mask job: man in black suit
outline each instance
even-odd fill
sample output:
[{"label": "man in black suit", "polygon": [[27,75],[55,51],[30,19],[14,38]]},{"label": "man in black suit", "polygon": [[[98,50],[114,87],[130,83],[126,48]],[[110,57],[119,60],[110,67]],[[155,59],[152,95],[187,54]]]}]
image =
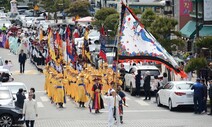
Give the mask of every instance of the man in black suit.
[{"label": "man in black suit", "polygon": [[23,50],[22,49],[19,55],[20,71],[20,73],[24,73],[25,67],[25,63],[27,58],[26,53],[25,54]]},{"label": "man in black suit", "polygon": [[143,86],[145,94],[145,99],[143,100],[147,100],[147,96],[148,97],[150,97],[148,99],[151,100],[151,96],[150,89],[151,89],[150,82],[151,79],[150,72],[148,71],[145,73],[146,75],[144,79],[144,83]]}]

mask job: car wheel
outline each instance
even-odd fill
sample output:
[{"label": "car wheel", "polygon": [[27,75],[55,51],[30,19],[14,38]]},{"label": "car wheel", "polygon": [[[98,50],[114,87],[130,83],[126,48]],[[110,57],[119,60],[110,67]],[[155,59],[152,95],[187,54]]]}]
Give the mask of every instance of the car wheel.
[{"label": "car wheel", "polygon": [[13,122],[13,120],[11,116],[6,114],[4,116],[3,114],[0,118],[0,126],[3,127],[11,127]]},{"label": "car wheel", "polygon": [[157,106],[161,106],[160,99],[159,95],[156,95],[156,98]]},{"label": "car wheel", "polygon": [[173,111],[172,103],[171,99],[169,99],[168,106],[170,111]]}]

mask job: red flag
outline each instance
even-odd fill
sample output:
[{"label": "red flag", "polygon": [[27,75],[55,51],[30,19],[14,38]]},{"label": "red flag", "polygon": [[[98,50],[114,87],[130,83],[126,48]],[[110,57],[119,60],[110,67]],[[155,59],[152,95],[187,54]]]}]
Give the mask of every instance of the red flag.
[{"label": "red flag", "polygon": [[62,41],[60,37],[60,35],[57,31],[56,36],[56,41],[60,48],[61,46],[62,48]]},{"label": "red flag", "polygon": [[106,52],[106,46],[105,45],[106,41],[104,28],[103,25],[101,29],[100,27],[100,43],[101,43],[99,55],[103,60],[104,58],[104,61],[107,61]]}]

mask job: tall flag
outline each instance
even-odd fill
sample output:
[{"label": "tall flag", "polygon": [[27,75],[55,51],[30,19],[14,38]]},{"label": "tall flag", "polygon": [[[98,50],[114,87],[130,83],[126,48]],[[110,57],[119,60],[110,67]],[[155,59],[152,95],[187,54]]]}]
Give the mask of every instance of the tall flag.
[{"label": "tall flag", "polygon": [[100,41],[101,45],[100,48],[99,57],[100,57],[105,61],[107,61],[106,52],[106,48],[105,43],[106,45],[106,40],[105,33],[103,25],[100,30]]},{"label": "tall flag", "polygon": [[51,30],[50,33],[48,35],[48,45],[49,55],[48,59],[50,60],[51,59],[55,61],[56,61],[55,48],[53,37],[52,32]]},{"label": "tall flag", "polygon": [[91,63],[91,57],[89,49],[88,41],[89,39],[88,34],[89,36],[89,30],[87,27],[84,35],[84,36],[83,50],[82,51],[83,57],[86,57]]},{"label": "tall flag", "polygon": [[44,38],[43,34],[43,30],[41,29],[40,28],[39,37],[39,41],[40,41]]},{"label": "tall flag", "polygon": [[121,20],[118,46],[119,46],[118,56],[119,60],[119,62],[130,61],[144,61],[155,62],[163,64],[169,69],[174,71],[176,73],[181,75],[181,77],[187,77],[186,73],[184,71],[180,70],[178,65],[176,61],[174,59],[160,44],[152,35],[153,34],[149,33],[139,21],[138,19],[128,7],[122,3],[122,9]]}]

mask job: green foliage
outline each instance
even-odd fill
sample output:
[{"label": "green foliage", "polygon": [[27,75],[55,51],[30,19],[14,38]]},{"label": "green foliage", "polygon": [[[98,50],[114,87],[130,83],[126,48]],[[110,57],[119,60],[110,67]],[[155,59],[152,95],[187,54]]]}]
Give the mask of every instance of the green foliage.
[{"label": "green foliage", "polygon": [[146,28],[148,29],[156,18],[157,17],[156,14],[151,10],[153,9],[146,9],[142,14],[141,18],[141,22],[145,27]]},{"label": "green foliage", "polygon": [[119,21],[119,15],[117,12],[116,14],[112,14],[108,16],[107,17],[104,22],[105,25],[104,26],[106,30],[111,30],[111,32],[107,33],[111,36],[114,37],[116,35]]},{"label": "green foliage", "polygon": [[161,39],[161,38],[157,40],[161,43],[162,47],[163,47],[168,51],[166,52],[177,51],[177,46],[179,50],[180,47],[183,47],[185,45],[184,40],[180,39],[181,38],[177,39],[171,39],[173,40],[167,39]]},{"label": "green foliage", "polygon": [[[11,5],[10,7],[10,1],[12,0],[0,0],[0,7],[5,7],[6,12],[7,11],[10,11],[11,7],[10,9]],[[23,0],[15,0],[18,2],[23,2]]]},{"label": "green foliage", "polygon": [[199,38],[198,41],[197,39],[196,46],[200,49],[204,47],[210,49],[212,49],[212,36],[207,36],[209,37]]},{"label": "green foliage", "polygon": [[171,33],[176,33],[172,31],[174,30],[176,25],[178,24],[176,20],[175,19],[171,19],[166,17],[158,17],[154,20],[155,21],[151,23],[150,30],[153,34],[158,34],[160,38],[167,39],[169,36],[170,38]]},{"label": "green foliage", "polygon": [[140,9],[136,8],[133,8],[131,9],[135,15],[142,14],[142,11]]},{"label": "green foliage", "polygon": [[[105,21],[107,20],[106,19],[108,20],[110,25],[112,24],[112,26],[115,26],[116,23],[109,22],[112,21],[118,22],[117,21],[117,19],[115,15],[112,14],[114,14],[118,15],[118,12],[113,8],[103,8],[99,10],[98,10],[95,15],[95,22],[91,23],[97,27],[98,30],[102,25],[103,24],[107,27],[109,28],[106,28],[112,30],[115,28],[111,29],[111,28],[108,24],[107,26],[108,22]],[[108,18],[108,19],[106,18],[111,15],[112,15],[114,15]],[[111,17],[113,17],[116,19],[111,19]],[[115,32],[117,31],[114,31],[111,33]]]},{"label": "green foliage", "polygon": [[187,73],[192,71],[196,71],[194,70],[198,71],[203,68],[207,66],[207,60],[204,58],[195,58],[191,59],[185,67],[185,72],[187,72]]},{"label": "green foliage", "polygon": [[73,2],[72,2],[68,8],[67,10],[66,8],[66,12],[67,12],[69,16],[77,16],[77,15],[81,17],[88,16],[90,15],[89,10],[88,12],[90,5],[89,1],[85,0],[78,0]]}]

